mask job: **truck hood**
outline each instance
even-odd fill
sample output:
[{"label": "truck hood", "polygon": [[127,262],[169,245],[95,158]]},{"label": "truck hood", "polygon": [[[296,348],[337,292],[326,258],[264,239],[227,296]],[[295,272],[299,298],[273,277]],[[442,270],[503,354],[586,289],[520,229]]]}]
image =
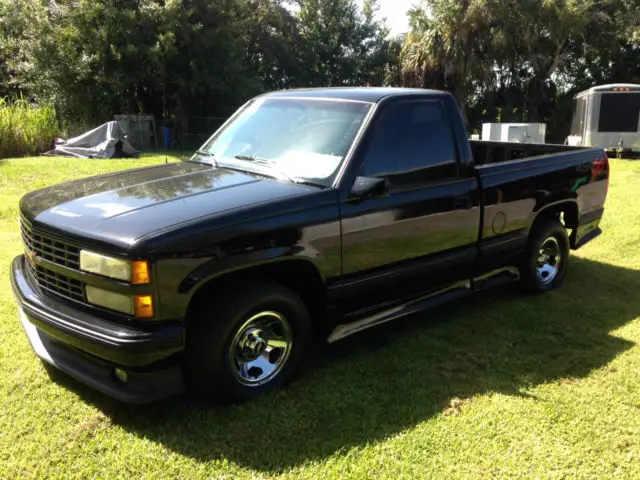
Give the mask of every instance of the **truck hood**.
[{"label": "truck hood", "polygon": [[31,222],[47,229],[124,247],[130,246],[143,236],[201,217],[217,216],[231,211],[316,191],[314,187],[268,179],[260,175],[190,162],[182,162],[153,167],[131,170],[59,184],[27,194],[22,199],[20,205],[22,215]]}]

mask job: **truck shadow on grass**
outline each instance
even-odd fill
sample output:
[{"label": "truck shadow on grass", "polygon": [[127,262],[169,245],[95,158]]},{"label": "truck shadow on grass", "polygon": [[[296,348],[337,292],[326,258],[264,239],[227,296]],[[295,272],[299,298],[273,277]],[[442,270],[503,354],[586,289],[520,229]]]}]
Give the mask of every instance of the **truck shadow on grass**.
[{"label": "truck shadow on grass", "polygon": [[383,440],[435,415],[450,413],[460,401],[476,395],[493,392],[510,395],[528,395],[525,389],[547,382],[584,377],[635,345],[610,333],[640,315],[640,272],[574,257],[568,276],[561,290],[546,295],[526,296],[509,287],[437,309],[363,333],[333,345],[319,348],[298,381],[287,389],[246,404],[233,406],[211,406],[191,395],[153,405],[132,407],[112,401],[57,374],[58,379],[104,411],[117,424],[134,434],[158,442],[179,453],[203,461],[222,459],[265,472],[277,472],[304,462],[323,459],[339,451]]}]

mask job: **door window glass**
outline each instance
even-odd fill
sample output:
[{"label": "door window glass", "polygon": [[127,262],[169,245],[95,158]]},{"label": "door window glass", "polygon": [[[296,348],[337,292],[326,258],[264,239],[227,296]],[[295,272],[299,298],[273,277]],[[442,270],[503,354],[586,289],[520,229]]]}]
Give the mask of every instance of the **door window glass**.
[{"label": "door window glass", "polygon": [[453,135],[449,123],[439,102],[429,101],[404,101],[385,107],[373,128],[362,163],[360,175],[371,177],[387,177],[393,186],[411,185],[429,182],[457,175],[456,155]]}]

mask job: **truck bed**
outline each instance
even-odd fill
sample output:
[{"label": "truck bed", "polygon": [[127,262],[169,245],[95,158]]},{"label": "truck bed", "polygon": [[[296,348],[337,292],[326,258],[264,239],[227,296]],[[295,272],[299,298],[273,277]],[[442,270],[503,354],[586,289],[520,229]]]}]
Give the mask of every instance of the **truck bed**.
[{"label": "truck bed", "polygon": [[483,165],[531,157],[571,151],[586,150],[591,147],[586,147],[552,144],[539,144],[506,142],[471,140],[469,141],[475,165]]}]

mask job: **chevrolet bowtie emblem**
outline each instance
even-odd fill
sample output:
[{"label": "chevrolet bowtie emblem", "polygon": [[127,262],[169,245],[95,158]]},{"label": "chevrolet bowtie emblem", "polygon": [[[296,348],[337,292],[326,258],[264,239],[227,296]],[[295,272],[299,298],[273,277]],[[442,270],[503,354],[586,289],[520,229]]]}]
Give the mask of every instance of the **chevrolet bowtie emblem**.
[{"label": "chevrolet bowtie emblem", "polygon": [[34,251],[29,251],[28,250],[27,255],[29,259],[32,264],[36,264],[37,262],[37,253]]}]

